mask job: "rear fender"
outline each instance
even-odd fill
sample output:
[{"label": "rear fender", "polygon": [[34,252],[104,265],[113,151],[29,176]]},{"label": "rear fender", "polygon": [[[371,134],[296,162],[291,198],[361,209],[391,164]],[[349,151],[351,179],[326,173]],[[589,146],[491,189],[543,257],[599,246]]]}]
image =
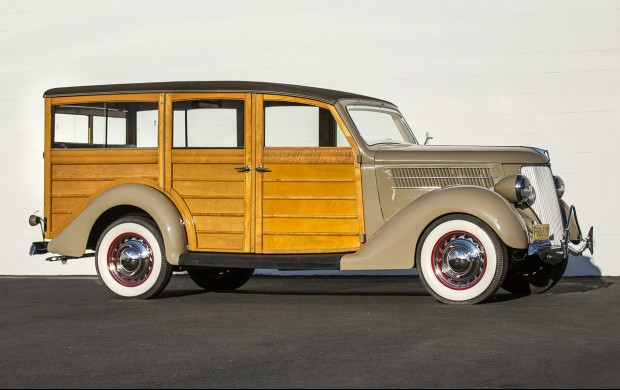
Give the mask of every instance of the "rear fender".
[{"label": "rear fender", "polygon": [[90,233],[99,217],[109,210],[117,206],[132,206],[144,210],[156,223],[163,237],[167,259],[170,264],[178,265],[179,256],[187,251],[187,238],[180,214],[170,199],[157,189],[143,184],[128,183],[115,186],[106,190],[95,198],[58,234],[49,243],[48,248],[50,252],[72,257],[82,257],[86,250]]}]

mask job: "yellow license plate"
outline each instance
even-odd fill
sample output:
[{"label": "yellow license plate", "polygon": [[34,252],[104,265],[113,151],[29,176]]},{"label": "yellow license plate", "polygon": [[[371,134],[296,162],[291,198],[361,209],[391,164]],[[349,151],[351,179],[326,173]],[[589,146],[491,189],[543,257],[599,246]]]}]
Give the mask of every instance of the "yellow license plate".
[{"label": "yellow license plate", "polygon": [[550,228],[549,224],[534,224],[533,227],[533,238],[532,236],[533,241],[545,241],[549,240],[550,232]]}]

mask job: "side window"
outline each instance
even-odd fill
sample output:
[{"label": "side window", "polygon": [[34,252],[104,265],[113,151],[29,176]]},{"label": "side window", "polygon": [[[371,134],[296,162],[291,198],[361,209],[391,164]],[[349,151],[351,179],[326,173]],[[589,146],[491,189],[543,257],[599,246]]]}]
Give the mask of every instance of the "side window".
[{"label": "side window", "polygon": [[178,148],[244,148],[244,102],[239,100],[201,100],[199,101],[185,101],[173,103],[173,147]]},{"label": "side window", "polygon": [[54,149],[79,148],[155,148],[158,144],[158,103],[112,102],[65,105],[54,106],[53,123],[53,145]]},{"label": "side window", "polygon": [[288,102],[265,102],[265,147],[346,147],[350,146],[339,126],[329,110],[315,106]]}]

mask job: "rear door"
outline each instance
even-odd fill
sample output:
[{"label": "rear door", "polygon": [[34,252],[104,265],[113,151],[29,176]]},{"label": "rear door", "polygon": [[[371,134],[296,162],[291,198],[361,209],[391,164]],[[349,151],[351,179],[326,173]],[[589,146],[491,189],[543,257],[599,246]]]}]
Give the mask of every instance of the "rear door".
[{"label": "rear door", "polygon": [[216,94],[195,94],[176,93],[167,95],[166,106],[167,113],[166,134],[166,189],[171,194],[184,215],[190,251],[217,252],[251,252],[252,230],[251,200],[253,175],[249,174],[251,162],[251,151],[246,146],[251,144],[251,95],[240,93]]}]

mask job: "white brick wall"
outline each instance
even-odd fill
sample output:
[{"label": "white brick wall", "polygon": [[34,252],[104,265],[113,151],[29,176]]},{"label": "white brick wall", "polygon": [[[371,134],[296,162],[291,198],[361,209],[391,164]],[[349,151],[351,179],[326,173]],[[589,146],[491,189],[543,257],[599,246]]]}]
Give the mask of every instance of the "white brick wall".
[{"label": "white brick wall", "polygon": [[420,139],[430,130],[436,144],[516,144],[549,148],[555,173],[564,177],[568,187],[567,200],[577,205],[582,226],[596,225],[597,253],[590,260],[570,262],[569,274],[620,275],[620,267],[612,244],[620,239],[617,223],[620,212],[620,0],[302,0],[240,1],[214,2],[194,0],[109,0],[105,2],[86,2],[77,0],[20,2],[0,0],[0,248],[0,274],[81,274],[94,272],[89,261],[75,261],[65,267],[25,256],[30,242],[38,238],[38,233],[25,222],[31,212],[42,209],[42,92],[51,87],[113,83],[184,80],[256,80],[292,83],[348,90],[391,100],[400,106]]}]

